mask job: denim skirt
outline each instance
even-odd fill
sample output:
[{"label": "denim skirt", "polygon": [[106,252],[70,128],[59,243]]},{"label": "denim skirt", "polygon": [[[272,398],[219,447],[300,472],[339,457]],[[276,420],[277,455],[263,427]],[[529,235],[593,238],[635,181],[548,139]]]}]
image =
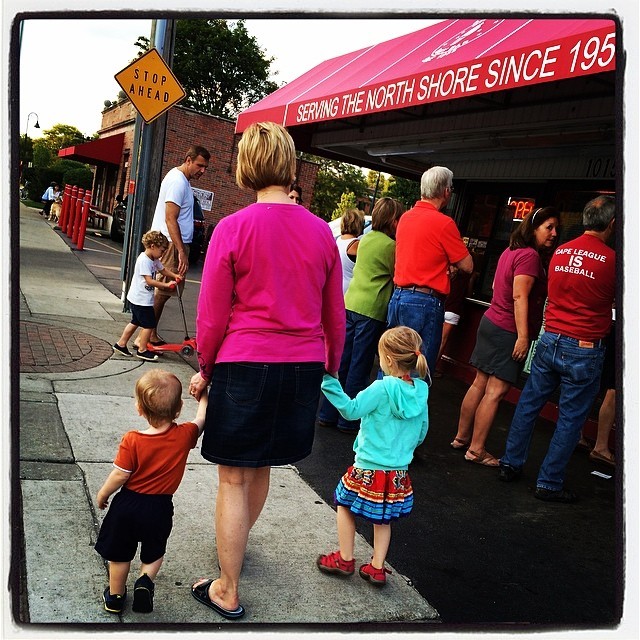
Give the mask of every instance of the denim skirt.
[{"label": "denim skirt", "polygon": [[500,328],[483,316],[480,321],[477,333],[476,345],[470,359],[470,363],[477,369],[487,374],[492,375],[513,385],[517,382],[519,376],[523,369],[525,362],[517,362],[512,357],[513,350],[518,334]]},{"label": "denim skirt", "polygon": [[291,464],[309,455],[313,445],[315,418],[320,396],[320,387],[324,371],[324,363],[317,362],[297,363],[244,363],[216,363],[213,371],[201,451],[202,456],[209,461],[227,466],[256,467]]}]

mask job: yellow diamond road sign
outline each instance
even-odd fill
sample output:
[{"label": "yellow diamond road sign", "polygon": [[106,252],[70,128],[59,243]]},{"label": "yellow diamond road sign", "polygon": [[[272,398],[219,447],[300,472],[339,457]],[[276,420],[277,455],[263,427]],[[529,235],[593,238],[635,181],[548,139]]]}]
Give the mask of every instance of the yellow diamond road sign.
[{"label": "yellow diamond road sign", "polygon": [[182,99],[186,94],[176,78],[155,47],[150,50],[121,71],[115,75],[115,79],[127,95],[145,122],[149,123]]}]

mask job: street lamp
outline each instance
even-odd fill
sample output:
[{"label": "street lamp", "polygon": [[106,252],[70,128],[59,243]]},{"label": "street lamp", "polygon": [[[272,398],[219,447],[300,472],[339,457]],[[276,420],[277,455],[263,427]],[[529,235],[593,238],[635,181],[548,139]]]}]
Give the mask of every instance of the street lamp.
[{"label": "street lamp", "polygon": [[40,128],[38,114],[34,112],[30,112],[27,117],[27,120],[25,134],[25,141],[28,136],[28,131],[29,119],[32,114],[36,117],[36,122],[34,126],[34,128]]}]

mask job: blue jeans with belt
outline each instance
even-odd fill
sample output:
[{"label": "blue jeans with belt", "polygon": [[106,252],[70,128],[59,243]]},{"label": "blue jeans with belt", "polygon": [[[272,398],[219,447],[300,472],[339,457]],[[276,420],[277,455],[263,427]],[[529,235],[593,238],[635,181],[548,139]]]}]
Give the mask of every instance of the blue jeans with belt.
[{"label": "blue jeans with belt", "polygon": [[[385,328],[385,323],[347,309],[346,314],[346,329],[345,344],[341,360],[338,376],[345,393],[352,398],[369,385],[371,373],[377,351],[378,342]],[[318,416],[319,420],[332,423],[337,423],[338,428],[354,431],[358,429],[358,421],[346,421],[326,398],[323,398]]]},{"label": "blue jeans with belt", "polygon": [[423,339],[422,351],[427,360],[430,373],[434,372],[442,337],[442,331],[444,320],[444,304],[443,300],[433,295],[407,289],[395,288],[388,307],[387,322],[389,328],[402,325],[413,328]]},{"label": "blue jeans with belt", "polygon": [[556,388],[560,386],[559,411],[557,424],[537,479],[537,487],[557,491],[563,488],[566,466],[580,438],[581,431],[599,389],[600,379],[605,352],[602,339],[591,348],[581,347],[576,339],[545,331],[539,340],[531,367],[531,372],[523,390],[512,420],[507,440],[505,453],[500,462],[501,466],[509,466],[519,471],[526,461],[536,420],[543,406]]}]

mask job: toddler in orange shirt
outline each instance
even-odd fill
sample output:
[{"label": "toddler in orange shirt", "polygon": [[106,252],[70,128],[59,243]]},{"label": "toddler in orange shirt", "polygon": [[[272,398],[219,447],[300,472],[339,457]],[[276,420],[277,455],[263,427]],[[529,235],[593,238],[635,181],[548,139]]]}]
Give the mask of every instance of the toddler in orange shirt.
[{"label": "toddler in orange shirt", "polygon": [[163,562],[168,538],[172,528],[173,508],[172,497],[182,480],[189,452],[195,446],[203,430],[207,404],[207,393],[201,395],[195,420],[179,424],[175,422],[182,408],[182,384],[174,374],[160,369],[151,369],[136,382],[135,397],[137,410],[148,422],[148,428],[140,431],[128,431],[122,438],[114,463],[114,468],[97,494],[97,504],[100,509],[106,509],[110,495],[118,491],[103,521],[95,547],[96,551],[109,563],[109,585],[103,593],[104,609],[111,613],[121,613],[126,600],[126,584],[131,564],[140,542],[140,575],[134,585],[132,611],[145,613],[153,611],[154,580]]}]

